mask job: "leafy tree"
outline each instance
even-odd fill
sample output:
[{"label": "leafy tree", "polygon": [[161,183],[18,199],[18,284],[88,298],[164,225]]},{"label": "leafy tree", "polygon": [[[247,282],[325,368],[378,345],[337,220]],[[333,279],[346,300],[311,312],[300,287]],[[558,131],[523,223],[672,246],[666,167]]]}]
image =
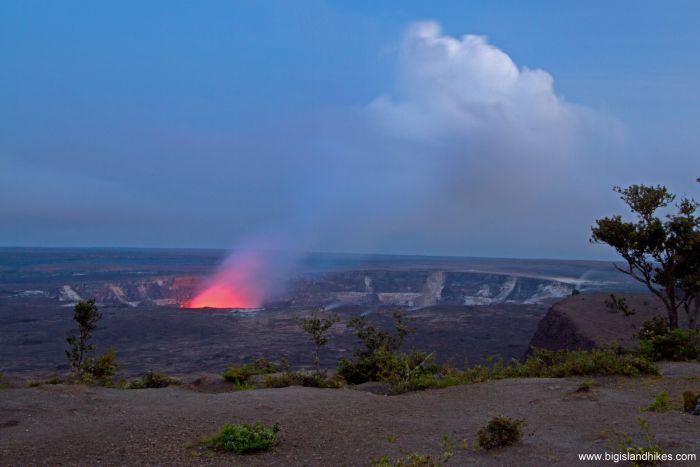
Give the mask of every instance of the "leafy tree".
[{"label": "leafy tree", "polygon": [[696,327],[700,295],[700,218],[695,214],[699,204],[689,198],[682,198],[676,206],[676,211],[661,217],[656,213],[674,202],[676,197],[663,186],[632,185],[627,188],[614,188],[636,217],[633,221],[623,221],[620,215],[598,219],[592,230],[591,242],[604,243],[613,247],[626,263],[626,267],[614,267],[643,284],[662,301],[666,309],[669,327],[674,330],[679,325],[678,310],[683,309],[687,314],[690,328]]},{"label": "leafy tree", "polygon": [[67,338],[69,348],[66,353],[70,363],[72,374],[80,379],[82,379],[86,370],[86,363],[88,360],[88,354],[94,350],[94,346],[91,342],[92,332],[96,329],[97,323],[101,318],[100,314],[93,298],[88,300],[80,301],[75,305],[73,319],[78,323],[78,331],[77,335],[72,335]]},{"label": "leafy tree", "polygon": [[[381,374],[386,373],[387,367],[394,367],[400,356],[396,354],[402,345],[406,335],[414,330],[410,328],[404,314],[396,311],[393,315],[394,327],[393,332],[382,330],[368,323],[365,317],[354,318],[348,322],[347,327],[355,331],[356,335],[363,343],[364,347],[355,351],[351,360],[341,359],[338,366],[338,373],[352,384],[359,384],[369,381],[381,381]],[[425,359],[425,354],[420,359]],[[419,360],[416,364],[422,363]]]},{"label": "leafy tree", "polygon": [[301,324],[303,329],[309,336],[310,341],[314,344],[314,356],[316,369],[316,373],[320,374],[320,351],[322,346],[326,345],[328,341],[327,334],[328,330],[336,323],[340,321],[339,315],[327,315],[320,309],[315,309],[310,316],[304,319]]}]

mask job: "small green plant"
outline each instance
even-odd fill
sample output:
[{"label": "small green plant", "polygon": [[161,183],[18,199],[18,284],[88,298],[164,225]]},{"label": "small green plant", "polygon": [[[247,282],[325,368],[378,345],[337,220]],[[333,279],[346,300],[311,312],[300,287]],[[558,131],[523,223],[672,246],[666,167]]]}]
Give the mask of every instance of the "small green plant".
[{"label": "small green plant", "polygon": [[669,395],[667,390],[662,390],[656,397],[653,403],[644,408],[645,411],[660,412],[664,413],[669,411]]},{"label": "small green plant", "polygon": [[225,380],[233,383],[242,384],[246,383],[251,376],[269,374],[281,371],[287,368],[288,364],[284,361],[276,364],[264,358],[260,358],[251,363],[240,365],[232,365],[222,374]]},{"label": "small green plant", "polygon": [[302,386],[312,388],[337,389],[345,385],[345,381],[342,376],[335,374],[331,377],[324,371],[317,373],[309,373],[303,370],[300,370],[294,373],[290,372],[284,373],[281,377],[283,384],[274,382],[275,376],[268,376],[265,382],[265,387],[273,387]]},{"label": "small green plant", "polygon": [[375,467],[437,467],[438,465],[432,458],[430,455],[423,455],[415,452],[413,453],[409,453],[397,459],[394,463],[388,455],[386,455],[380,458],[375,458],[370,461],[371,465]]},{"label": "small green plant", "polygon": [[180,381],[174,378],[169,377],[165,374],[149,370],[139,378],[133,380],[126,386],[130,389],[160,388],[167,387],[171,385],[180,384]]},{"label": "small green plant", "polygon": [[392,434],[388,435],[387,434],[387,438],[388,442],[393,443],[395,443],[397,441],[398,437],[396,435]]},{"label": "small green plant", "polygon": [[647,340],[654,339],[661,336],[665,336],[669,332],[668,323],[666,319],[660,316],[655,316],[653,319],[644,321],[636,335],[639,340]]},{"label": "small green plant", "polygon": [[328,340],[327,333],[333,325],[340,321],[339,315],[328,315],[321,309],[316,309],[307,317],[302,320],[301,325],[302,329],[309,335],[309,339],[314,346],[314,360],[317,374],[321,372],[320,365],[320,352],[322,347],[327,344]]},{"label": "small green plant", "polygon": [[655,436],[651,431],[648,421],[640,417],[638,420],[643,433],[644,441],[642,444],[637,444],[630,435],[623,434],[618,436],[618,443],[621,450],[626,453],[634,457],[631,461],[632,466],[652,465],[660,463],[660,459],[656,459],[664,452],[656,443]]},{"label": "small green plant", "polygon": [[398,459],[396,463],[396,467],[437,467],[438,465],[432,458],[430,455],[424,455],[416,453],[408,453],[405,457]]},{"label": "small green plant", "polygon": [[525,420],[519,419],[514,419],[504,416],[498,416],[493,418],[483,427],[477,432],[479,446],[484,449],[491,449],[513,445],[522,439],[523,429],[526,424]]},{"label": "small green plant", "polygon": [[53,385],[64,384],[65,380],[62,378],[58,376],[52,376],[45,380],[44,384]]},{"label": "small green plant", "polygon": [[379,458],[372,458],[370,461],[370,465],[374,467],[392,467],[392,463],[391,458],[387,455],[385,455]]},{"label": "small green plant", "polygon": [[96,384],[104,386],[113,386],[113,377],[119,367],[114,349],[108,348],[106,352],[95,357],[90,357],[86,358],[83,364],[83,370],[79,382],[87,384]]},{"label": "small green plant", "polygon": [[233,389],[234,392],[252,390],[257,389],[255,385],[248,383],[246,383],[234,382]]},{"label": "small green plant", "polygon": [[253,424],[228,424],[223,426],[219,432],[211,437],[204,440],[204,444],[211,448],[237,454],[245,454],[269,450],[278,443],[278,435],[280,431],[280,426],[276,423],[271,427],[259,423]]},{"label": "small green plant", "polygon": [[444,433],[442,438],[441,445],[443,451],[441,455],[441,459],[443,463],[447,463],[454,455],[455,446],[455,442],[451,439],[448,433]]},{"label": "small green plant", "polygon": [[700,360],[700,330],[684,329],[681,328],[670,330],[665,326],[665,321],[658,319],[645,322],[637,335],[640,340],[639,347],[639,353],[652,361],[664,360],[677,361],[685,361]]}]

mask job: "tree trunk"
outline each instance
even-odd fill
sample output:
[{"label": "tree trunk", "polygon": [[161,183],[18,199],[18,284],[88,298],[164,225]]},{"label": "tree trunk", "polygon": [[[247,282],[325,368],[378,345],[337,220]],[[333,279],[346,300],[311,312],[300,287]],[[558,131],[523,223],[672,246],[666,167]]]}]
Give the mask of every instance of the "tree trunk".
[{"label": "tree trunk", "polygon": [[698,317],[700,313],[700,296],[694,295],[684,306],[687,315],[688,321],[688,329],[699,329],[698,324]]},{"label": "tree trunk", "polygon": [[669,328],[670,330],[677,329],[678,327],[678,312],[677,308],[669,308],[668,311],[669,324]]},{"label": "tree trunk", "polygon": [[317,347],[316,350],[315,355],[315,359],[316,373],[319,374],[320,374],[320,348]]},{"label": "tree trunk", "polygon": [[673,330],[678,328],[678,311],[679,305],[676,301],[676,291],[674,286],[671,282],[671,284],[666,286],[666,295],[668,298],[667,308],[668,312],[669,324],[669,329]]}]

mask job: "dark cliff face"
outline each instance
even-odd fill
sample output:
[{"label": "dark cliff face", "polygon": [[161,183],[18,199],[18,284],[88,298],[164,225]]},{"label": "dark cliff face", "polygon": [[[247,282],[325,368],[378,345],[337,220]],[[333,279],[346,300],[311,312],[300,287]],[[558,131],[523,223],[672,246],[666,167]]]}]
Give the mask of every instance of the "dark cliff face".
[{"label": "dark cliff face", "polygon": [[590,337],[583,334],[577,327],[574,320],[571,319],[565,311],[553,306],[540,322],[530,344],[530,350],[533,348],[538,348],[550,350],[572,349],[582,349],[589,350],[596,347],[596,343]]},{"label": "dark cliff face", "polygon": [[575,295],[554,304],[540,322],[529,346],[551,350],[603,348],[615,343],[625,347],[635,346],[634,336],[644,321],[651,319],[656,316],[665,316],[665,310],[659,299],[650,294],[614,294],[625,299],[633,314],[629,317],[618,311],[612,311],[605,301],[610,299],[610,293],[596,293]]}]

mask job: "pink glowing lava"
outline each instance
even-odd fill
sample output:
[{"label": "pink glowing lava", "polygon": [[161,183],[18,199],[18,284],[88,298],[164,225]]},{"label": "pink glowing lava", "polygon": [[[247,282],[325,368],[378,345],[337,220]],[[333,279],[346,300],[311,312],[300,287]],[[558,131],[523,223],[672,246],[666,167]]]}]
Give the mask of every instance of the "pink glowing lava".
[{"label": "pink glowing lava", "polygon": [[259,252],[253,251],[245,251],[234,254],[226,260],[193,299],[183,304],[183,308],[201,308],[205,307],[220,308],[261,308],[266,290],[265,270],[267,263],[265,256]]},{"label": "pink glowing lava", "polygon": [[214,284],[198,294],[184,306],[188,308],[201,308],[205,307],[220,308],[255,308],[259,306],[258,302],[246,295],[245,291],[235,290],[228,286],[220,284]]}]

